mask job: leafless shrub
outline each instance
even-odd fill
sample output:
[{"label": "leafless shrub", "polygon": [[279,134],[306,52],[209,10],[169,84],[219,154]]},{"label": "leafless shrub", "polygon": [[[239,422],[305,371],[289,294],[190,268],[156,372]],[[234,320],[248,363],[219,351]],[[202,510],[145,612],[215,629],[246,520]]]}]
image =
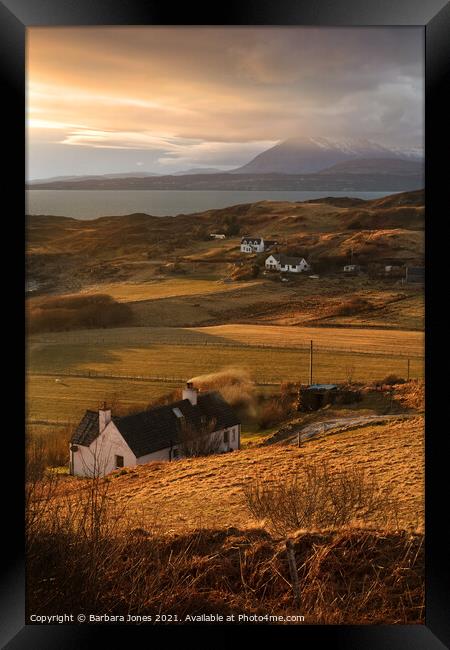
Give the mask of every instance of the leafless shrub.
[{"label": "leafless shrub", "polygon": [[380,382],[385,385],[389,385],[404,384],[406,380],[394,374],[389,374]]},{"label": "leafless shrub", "polygon": [[210,455],[216,453],[220,450],[223,439],[223,434],[215,432],[216,422],[214,418],[208,421],[202,422],[197,426],[184,421],[180,422],[180,429],[181,449],[184,456],[189,457],[198,457]]},{"label": "leafless shrub", "polygon": [[353,384],[355,373],[355,367],[353,366],[347,366],[345,369],[345,375],[347,383],[348,385]]},{"label": "leafless shrub", "polygon": [[72,426],[70,423],[54,430],[47,431],[36,427],[28,427],[26,435],[26,473],[27,477],[41,478],[48,467],[60,467],[67,466],[69,457],[68,445],[72,430]]},{"label": "leafless shrub", "polygon": [[261,483],[257,478],[244,487],[244,494],[248,508],[254,517],[259,520],[266,520],[270,528],[277,533],[284,535],[290,531],[301,529],[311,529],[338,528],[376,515],[377,521],[387,519],[391,511],[393,501],[386,493],[381,491],[375,480],[367,478],[363,470],[356,468],[345,470],[332,470],[327,464],[311,462],[304,465],[302,471],[286,478],[280,477],[271,483]]}]

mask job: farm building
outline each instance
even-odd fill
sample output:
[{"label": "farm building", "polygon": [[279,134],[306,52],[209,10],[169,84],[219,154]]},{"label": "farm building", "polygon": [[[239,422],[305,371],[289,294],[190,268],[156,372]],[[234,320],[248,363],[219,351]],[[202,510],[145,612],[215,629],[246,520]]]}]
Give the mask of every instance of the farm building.
[{"label": "farm building", "polygon": [[226,238],[226,235],[221,233],[210,233],[209,236],[211,239],[222,240]]},{"label": "farm building", "polygon": [[271,270],[283,272],[290,272],[297,273],[310,270],[310,267],[304,258],[288,256],[283,254],[272,254],[265,260],[265,266],[267,270]]},{"label": "farm building", "polygon": [[188,382],[179,401],[122,417],[113,416],[110,409],[104,408],[97,411],[87,411],[74,431],[70,443],[70,471],[71,475],[90,477],[103,476],[121,467],[138,465],[153,461],[174,460],[183,457],[232,451],[240,448],[240,422],[233,410],[217,391],[200,392]]},{"label": "farm building", "polygon": [[324,407],[328,404],[347,404],[358,401],[362,398],[358,390],[357,391],[340,387],[336,384],[314,384],[307,386],[301,386],[298,393],[297,411],[314,411]]},{"label": "farm building", "polygon": [[410,283],[423,284],[425,281],[425,267],[413,267],[409,266],[411,267],[406,267],[405,282]]},{"label": "farm building", "polygon": [[254,253],[263,252],[265,249],[265,243],[263,237],[242,237],[240,245],[240,251],[247,253]]}]

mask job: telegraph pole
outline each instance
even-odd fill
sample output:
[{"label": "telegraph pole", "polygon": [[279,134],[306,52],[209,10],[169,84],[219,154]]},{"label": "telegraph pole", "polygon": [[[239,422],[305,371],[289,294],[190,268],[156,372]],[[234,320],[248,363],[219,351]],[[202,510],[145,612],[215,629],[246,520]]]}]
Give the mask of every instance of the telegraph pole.
[{"label": "telegraph pole", "polygon": [[408,357],[407,364],[407,380],[409,383],[410,377],[410,360]]},{"label": "telegraph pole", "polygon": [[311,339],[310,344],[310,356],[309,371],[309,375],[310,385],[312,385],[313,381],[313,342]]}]

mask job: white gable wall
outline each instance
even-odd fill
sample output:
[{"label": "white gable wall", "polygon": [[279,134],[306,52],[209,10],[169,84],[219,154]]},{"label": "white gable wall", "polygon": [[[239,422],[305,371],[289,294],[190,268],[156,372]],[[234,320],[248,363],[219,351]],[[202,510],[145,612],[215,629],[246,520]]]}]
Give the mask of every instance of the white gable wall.
[{"label": "white gable wall", "polygon": [[251,238],[244,238],[244,241],[241,241],[240,248],[241,252],[252,253],[256,253],[265,251],[265,245],[263,239],[259,242]]},{"label": "white gable wall", "polygon": [[280,263],[280,269],[281,271],[292,272],[297,273],[305,271],[309,269],[309,265],[307,263],[303,258],[299,263],[295,265],[289,264],[281,265]]},{"label": "white gable wall", "polygon": [[89,447],[77,445],[78,449],[76,452],[70,452],[72,472],[75,475],[93,477],[106,475],[116,469],[115,458],[116,455],[123,456],[124,460],[124,466],[131,466],[136,465],[137,461],[135,456],[116,427],[114,422],[110,421],[103,431]]},{"label": "white gable wall", "polygon": [[273,270],[274,269],[278,269],[279,263],[272,254],[266,259],[265,264],[266,268]]},{"label": "white gable wall", "polygon": [[[72,475],[88,477],[103,476],[108,474],[116,469],[115,455],[124,456],[124,467],[128,467],[155,461],[170,461],[170,447],[136,458],[112,420],[94,442],[88,447],[80,445],[76,445],[78,449],[74,452],[70,451],[71,471]],[[217,436],[221,436],[221,443],[217,453],[240,449],[240,424],[235,426],[220,430],[210,434],[213,439]],[[179,458],[183,457],[182,445],[174,445],[173,449],[178,450]],[[226,431],[228,431],[228,442],[224,441]]]},{"label": "white gable wall", "polygon": [[293,265],[291,264],[281,264],[272,254],[266,259],[265,264],[266,268],[271,270],[275,269],[279,271],[297,273],[309,270],[310,266],[303,257],[298,264]]}]

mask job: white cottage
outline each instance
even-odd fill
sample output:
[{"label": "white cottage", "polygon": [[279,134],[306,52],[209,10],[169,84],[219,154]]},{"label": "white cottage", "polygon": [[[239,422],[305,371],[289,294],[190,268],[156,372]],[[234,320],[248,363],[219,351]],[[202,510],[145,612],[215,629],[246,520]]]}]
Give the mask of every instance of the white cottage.
[{"label": "white cottage", "polygon": [[297,273],[308,271],[310,270],[310,266],[303,257],[293,257],[282,254],[272,254],[265,260],[265,266],[267,270]]},{"label": "white cottage", "polygon": [[256,253],[265,251],[265,245],[263,237],[244,237],[241,239],[240,250],[241,252],[250,253]]},{"label": "white cottage", "polygon": [[133,466],[153,461],[165,460],[169,461],[203,451],[226,452],[240,448],[240,436],[241,426],[238,418],[231,407],[217,391],[200,392],[189,382],[183,391],[182,399],[173,403],[122,417],[113,416],[110,409],[103,408],[98,411],[87,411],[78,425],[71,439],[70,446],[70,471],[71,475],[90,477],[103,476],[121,467]]}]

